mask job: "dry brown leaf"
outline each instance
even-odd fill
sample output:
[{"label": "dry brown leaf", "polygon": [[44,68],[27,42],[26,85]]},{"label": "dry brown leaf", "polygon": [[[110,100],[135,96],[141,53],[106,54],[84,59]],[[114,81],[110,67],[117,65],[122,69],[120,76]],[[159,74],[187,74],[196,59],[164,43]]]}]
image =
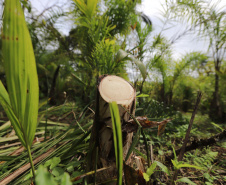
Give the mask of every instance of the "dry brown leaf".
[{"label": "dry brown leaf", "polygon": [[[166,124],[172,120],[173,119],[167,119],[159,122],[155,121],[151,121],[147,119],[149,118],[142,116],[144,117],[138,116],[140,117],[136,117],[136,119],[140,124],[142,127],[143,128],[150,128],[159,126],[158,127],[158,135],[160,135],[164,132]],[[138,126],[136,122],[133,119],[129,120],[124,126],[123,124],[122,131],[130,133],[131,132],[136,132],[138,128]]]},{"label": "dry brown leaf", "polygon": [[128,185],[134,185],[136,184],[141,185],[145,185],[146,183],[146,182],[143,177],[143,174],[141,170],[136,170],[130,166],[125,164],[124,165],[124,170],[125,184]]}]

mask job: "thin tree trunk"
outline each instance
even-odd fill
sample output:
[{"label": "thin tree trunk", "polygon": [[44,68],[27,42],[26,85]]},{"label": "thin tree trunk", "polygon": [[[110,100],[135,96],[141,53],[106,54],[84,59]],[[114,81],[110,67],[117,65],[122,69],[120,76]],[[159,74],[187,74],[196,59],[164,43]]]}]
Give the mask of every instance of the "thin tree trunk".
[{"label": "thin tree trunk", "polygon": [[60,65],[59,65],[55,71],[54,74],[52,82],[50,91],[49,95],[50,101],[49,103],[52,105],[55,105],[56,103],[56,83],[58,75],[59,75]]},{"label": "thin tree trunk", "polygon": [[222,118],[222,111],[220,103],[219,88],[219,77],[218,73],[220,70],[220,62],[218,58],[217,59],[215,63],[215,90],[213,94],[213,98],[211,103],[210,112],[210,117],[215,120],[221,120]]},{"label": "thin tree trunk", "polygon": [[[119,106],[119,113],[121,118],[121,122],[122,126],[130,119],[130,116],[121,106],[125,107],[133,116],[135,113],[135,100],[136,92],[132,85],[123,79],[119,77],[110,75],[105,75],[100,77],[98,81],[96,103],[96,111],[95,118],[92,130],[90,142],[90,152],[88,164],[88,171],[90,171],[106,167],[114,167],[108,169],[103,172],[99,172],[96,177],[97,182],[103,182],[115,178],[117,173],[114,149],[113,136],[111,117],[109,106],[109,102],[115,101]],[[133,133],[123,132],[123,156],[125,160],[125,158],[132,142]],[[131,157],[126,162],[127,166],[132,162]],[[95,178],[90,181],[93,182]]]}]

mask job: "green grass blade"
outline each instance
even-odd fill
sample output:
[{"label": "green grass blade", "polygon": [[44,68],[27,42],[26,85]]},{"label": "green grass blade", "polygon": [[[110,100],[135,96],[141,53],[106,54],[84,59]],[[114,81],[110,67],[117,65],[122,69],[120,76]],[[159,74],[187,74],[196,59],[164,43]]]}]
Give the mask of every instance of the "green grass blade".
[{"label": "green grass blade", "polygon": [[31,146],[34,136],[37,124],[39,94],[37,73],[35,59],[31,40],[27,26],[25,20],[23,11],[19,0],[6,0],[5,5],[3,19],[2,46],[2,51],[5,70],[6,76],[7,85],[11,107],[13,112],[17,118],[26,145],[22,141],[22,143],[27,149],[27,146]]},{"label": "green grass blade", "polygon": [[10,161],[16,158],[16,156],[0,156],[0,161]]},{"label": "green grass blade", "polygon": [[223,132],[225,130],[217,124],[213,122],[211,122],[212,125],[218,128]]},{"label": "green grass blade", "polygon": [[112,121],[113,132],[114,142],[115,152],[116,160],[116,164],[118,172],[118,177],[117,184],[120,185],[122,184],[123,165],[123,152],[122,137],[121,124],[119,112],[118,106],[116,102],[111,102],[113,103],[109,103],[111,115]]},{"label": "green grass blade", "polygon": [[7,115],[7,116],[10,120],[14,128],[14,129],[22,144],[25,146],[25,142],[23,134],[21,131],[20,125],[18,120],[13,111],[11,107],[9,97],[7,92],[1,81],[0,82],[0,103],[3,107]]}]

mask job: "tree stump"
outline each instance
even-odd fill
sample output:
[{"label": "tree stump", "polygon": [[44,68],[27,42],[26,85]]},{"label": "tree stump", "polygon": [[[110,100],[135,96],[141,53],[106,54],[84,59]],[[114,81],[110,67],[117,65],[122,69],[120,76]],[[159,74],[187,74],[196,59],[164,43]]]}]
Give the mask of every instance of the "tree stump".
[{"label": "tree stump", "polygon": [[[99,78],[98,82],[96,104],[96,110],[95,119],[92,130],[90,147],[91,151],[90,160],[88,165],[90,170],[94,170],[96,166],[95,165],[95,158],[97,162],[97,169],[105,167],[112,167],[107,170],[97,173],[97,182],[104,182],[110,179],[116,178],[117,173],[114,149],[113,137],[113,133],[110,109],[108,103],[114,101],[118,104],[122,127],[130,119],[130,115],[123,108],[123,107],[127,109],[133,116],[135,113],[135,108],[136,92],[132,85],[121,77],[110,75],[104,75]],[[128,133],[125,131],[122,133],[123,137],[123,159],[125,159],[129,149],[132,142],[133,133]],[[130,166],[131,162],[131,157],[127,160],[126,164]]]}]

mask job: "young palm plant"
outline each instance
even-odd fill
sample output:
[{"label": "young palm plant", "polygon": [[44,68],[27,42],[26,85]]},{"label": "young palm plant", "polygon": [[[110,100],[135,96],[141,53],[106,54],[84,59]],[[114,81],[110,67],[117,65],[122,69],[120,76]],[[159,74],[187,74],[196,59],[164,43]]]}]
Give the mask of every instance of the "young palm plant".
[{"label": "young palm plant", "polygon": [[19,0],[7,0],[5,2],[3,18],[3,26],[1,35],[2,39],[2,54],[3,58],[6,77],[8,93],[6,90],[1,81],[0,82],[0,101],[18,136],[23,146],[27,149],[30,162],[32,170],[33,176],[35,176],[34,166],[32,160],[31,152],[30,150],[33,140],[37,124],[38,108],[39,96],[38,79],[37,75],[35,59],[31,40],[30,36],[25,20],[23,11]]}]

